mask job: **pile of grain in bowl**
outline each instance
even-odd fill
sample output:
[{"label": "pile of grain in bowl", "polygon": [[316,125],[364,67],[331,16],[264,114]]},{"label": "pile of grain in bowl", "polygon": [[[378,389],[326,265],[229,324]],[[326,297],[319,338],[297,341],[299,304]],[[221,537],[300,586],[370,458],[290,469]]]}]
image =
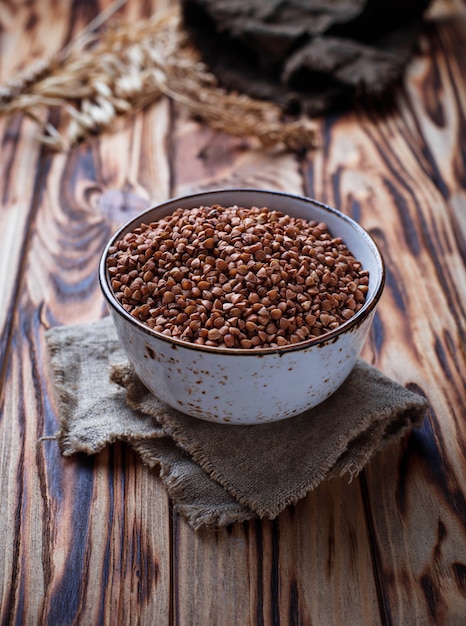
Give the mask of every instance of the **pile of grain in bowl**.
[{"label": "pile of grain in bowl", "polygon": [[332,237],[325,224],[289,216],[279,211],[266,208],[223,207],[216,205],[198,207],[187,210],[179,209],[155,222],[141,225],[110,247],[107,258],[107,270],[115,296],[125,310],[146,325],[164,335],[197,344],[225,348],[276,348],[320,337],[347,321],[363,306],[368,289],[369,276],[339,237]]}]

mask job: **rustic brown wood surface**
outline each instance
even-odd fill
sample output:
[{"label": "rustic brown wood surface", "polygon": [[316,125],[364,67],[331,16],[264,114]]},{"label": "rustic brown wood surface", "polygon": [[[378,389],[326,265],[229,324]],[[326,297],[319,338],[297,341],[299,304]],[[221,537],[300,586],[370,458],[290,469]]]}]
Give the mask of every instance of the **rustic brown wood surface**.
[{"label": "rustic brown wood surface", "polygon": [[[320,146],[304,155],[258,150],[252,141],[221,134],[191,119],[183,109],[164,99],[135,116],[118,123],[115,130],[60,154],[38,144],[36,126],[24,117],[0,118],[0,565],[0,612],[2,624],[285,625],[466,625],[466,5],[458,0],[435,3],[402,89],[381,106],[367,103],[348,113],[330,115],[318,121]],[[303,193],[334,205],[363,224],[378,241],[387,265],[387,284],[363,356],[394,379],[427,397],[431,407],[421,428],[378,454],[353,482],[334,479],[274,520],[236,524],[219,532],[193,531],[174,512],[156,472],[148,470],[126,446],[116,444],[94,457],[63,459],[55,441],[37,442],[57,431],[57,412],[47,367],[44,331],[51,326],[97,320],[106,313],[95,272],[101,250],[116,227],[147,206],[168,197],[219,186],[251,186]],[[33,60],[61,50],[109,1],[4,0],[0,5],[0,83],[4,82]],[[171,2],[129,0],[118,14],[125,19],[145,17]]]}]

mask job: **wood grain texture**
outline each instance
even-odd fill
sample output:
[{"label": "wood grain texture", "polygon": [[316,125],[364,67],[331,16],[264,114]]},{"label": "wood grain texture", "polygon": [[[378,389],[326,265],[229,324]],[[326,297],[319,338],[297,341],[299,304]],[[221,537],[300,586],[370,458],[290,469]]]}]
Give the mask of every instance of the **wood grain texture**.
[{"label": "wood grain texture", "polygon": [[[465,10],[460,14],[433,24],[426,34],[429,38],[414,70],[419,81],[411,81],[411,97],[419,124],[420,146],[426,157],[425,175],[418,173],[419,189],[417,196],[422,207],[415,217],[422,247],[432,267],[425,267],[417,290],[423,298],[420,307],[408,312],[407,319],[422,318],[425,325],[420,334],[413,327],[413,341],[420,355],[425,379],[422,385],[432,405],[432,410],[422,429],[409,437],[396,462],[396,481],[381,492],[370,486],[380,482],[380,472],[388,471],[385,458],[380,468],[375,464],[369,487],[380,543],[389,543],[391,555],[382,559],[381,574],[391,606],[393,622],[460,624],[466,614],[466,527],[465,460],[464,449],[466,404],[465,399],[466,377],[465,328],[466,293],[464,221],[465,197],[464,191],[465,83],[464,49],[465,37]],[[398,512],[398,524],[394,515],[388,517],[387,510]]]},{"label": "wood grain texture", "polygon": [[[3,304],[0,308],[0,548],[0,618],[2,623],[55,624],[300,625],[460,625],[466,621],[466,191],[465,127],[466,111],[466,7],[461,1],[445,1],[435,5],[402,89],[382,103],[366,103],[352,112],[330,115],[320,120],[321,147],[306,155],[259,151],[251,141],[220,134],[188,118],[184,111],[163,100],[132,118],[120,121],[112,132],[64,154],[51,153],[35,142],[35,126],[25,118],[0,119],[0,284]],[[352,484],[335,478],[272,521],[253,521],[216,532],[194,532],[173,512],[162,484],[125,445],[115,445],[96,456],[62,459],[55,441],[37,441],[57,431],[57,409],[52,382],[48,379],[44,330],[50,326],[96,320],[106,313],[97,280],[97,263],[104,244],[115,228],[148,206],[169,197],[209,188],[230,186],[268,188],[306,194],[329,203],[355,218],[373,234],[386,258],[387,284],[363,356],[390,376],[429,398],[430,409],[422,428],[377,455]],[[0,2],[0,81],[4,81],[33,59],[57,51],[111,0],[67,1]],[[132,21],[171,4],[170,0],[129,0],[120,13]]]},{"label": "wood grain texture", "polygon": [[[3,565],[0,589],[1,623],[118,624],[152,624],[155,616],[164,624],[170,619],[170,510],[166,493],[153,472],[144,467],[127,447],[115,446],[95,458],[62,459],[55,441],[38,442],[41,436],[51,436],[57,431],[57,413],[53,387],[48,379],[44,332],[48,326],[95,320],[105,313],[97,279],[97,264],[104,244],[113,230],[134,213],[169,195],[169,171],[164,146],[169,120],[167,103],[161,103],[145,115],[121,124],[114,135],[64,154],[53,154],[39,147],[32,124],[20,119],[2,122],[3,137],[2,168],[1,254],[3,304],[1,322],[3,372],[0,421],[1,444],[0,473],[3,495],[0,506],[1,524],[0,561]],[[49,51],[59,49],[70,34],[94,16],[104,5],[65,5],[66,10],[55,14],[50,5],[40,3],[27,9],[31,16],[30,41],[44,39],[42,17],[55,25]],[[132,3],[129,12],[133,18],[153,9]],[[22,11],[12,28],[22,28]],[[11,32],[6,47],[12,52]],[[31,60],[26,46],[24,62]]]},{"label": "wood grain texture", "polygon": [[[464,241],[460,215],[464,215],[464,100],[465,91],[464,72],[459,69],[464,48],[464,12],[459,18],[430,24],[423,36],[422,46],[408,74],[407,87],[384,111],[372,108],[327,120],[324,130],[325,143],[321,152],[311,157],[308,176],[311,195],[323,197],[360,221],[376,237],[387,265],[387,284],[364,355],[392,377],[429,398],[431,409],[422,429],[411,434],[400,447],[394,447],[377,456],[360,479],[372,537],[383,621],[390,624],[462,624],[466,613],[464,576],[466,560],[466,519],[464,443],[465,431],[465,389],[466,385],[465,330],[466,278],[464,263]],[[449,46],[436,45],[448,38]]]}]

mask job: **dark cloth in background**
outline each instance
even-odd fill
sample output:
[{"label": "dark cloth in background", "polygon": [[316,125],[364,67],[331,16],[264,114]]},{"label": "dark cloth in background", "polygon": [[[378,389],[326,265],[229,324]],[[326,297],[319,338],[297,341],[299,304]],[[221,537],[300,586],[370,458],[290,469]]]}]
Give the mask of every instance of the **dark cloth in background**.
[{"label": "dark cloth in background", "polygon": [[428,0],[182,0],[183,20],[184,26],[203,59],[224,87],[244,93],[256,98],[273,101],[289,113],[320,114],[330,109],[349,105],[361,95],[380,96],[398,81],[411,57]]}]

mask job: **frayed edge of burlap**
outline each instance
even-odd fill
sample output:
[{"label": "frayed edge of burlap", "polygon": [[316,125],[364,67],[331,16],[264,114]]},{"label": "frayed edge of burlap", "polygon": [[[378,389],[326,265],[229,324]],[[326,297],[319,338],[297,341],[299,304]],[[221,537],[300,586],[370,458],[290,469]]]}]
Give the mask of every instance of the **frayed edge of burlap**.
[{"label": "frayed edge of burlap", "polygon": [[351,441],[352,457],[349,463],[347,460],[348,453],[350,446],[348,445],[334,465],[329,475],[329,479],[335,477],[348,478],[349,483],[359,475],[373,457],[387,447],[402,440],[404,436],[416,428],[420,428],[425,418],[425,413],[429,404],[420,402],[403,412],[398,421],[400,423],[397,430],[387,435],[387,428],[393,425],[392,422],[384,422],[376,426],[377,434],[367,431],[361,434],[362,437],[371,436],[378,442],[376,446],[364,446],[362,447],[357,445],[357,438]]},{"label": "frayed edge of burlap", "polygon": [[47,336],[46,340],[48,351],[49,366],[53,374],[54,382],[54,397],[58,407],[59,417],[59,429],[52,437],[58,444],[62,454],[66,457],[71,456],[77,452],[84,452],[88,454],[93,454],[99,452],[104,449],[105,445],[99,446],[96,450],[80,445],[76,446],[76,444],[70,436],[69,431],[69,424],[72,413],[72,408],[77,404],[76,395],[68,389],[65,383],[66,379],[66,373],[58,357],[62,348],[62,344],[59,339],[56,339],[52,336]]},{"label": "frayed edge of burlap", "polygon": [[175,512],[179,514],[186,519],[190,527],[195,531],[197,531],[203,528],[211,532],[227,527],[234,523],[242,523],[258,517],[251,509],[242,514],[238,513],[238,509],[232,506],[232,511],[223,512],[219,515],[213,514],[208,510],[200,510],[190,505],[185,505],[175,504],[173,508]]},{"label": "frayed edge of burlap", "polygon": [[[181,473],[174,471],[175,464],[156,457],[151,453],[147,452],[144,445],[146,442],[142,440],[136,440],[129,443],[140,457],[142,462],[151,469],[159,468],[159,477],[163,483],[172,502],[174,511],[178,513],[185,518],[189,526],[196,531],[203,527],[209,530],[216,530],[237,522],[243,522],[256,517],[254,511],[240,504],[225,491],[226,496],[231,497],[231,503],[223,502],[222,507],[214,508],[210,505],[194,504],[189,504],[182,501],[186,496],[186,477]],[[185,453],[177,446],[181,453]],[[172,443],[174,441],[167,437]]]},{"label": "frayed edge of burlap", "polygon": [[[91,455],[101,452],[107,445],[111,445],[119,441],[130,443],[136,439],[141,440],[145,439],[150,440],[158,436],[154,433],[146,434],[140,433],[136,435],[129,432],[113,433],[107,433],[105,440],[95,440],[91,441],[82,434],[78,437],[72,435],[72,425],[75,421],[74,412],[79,404],[79,398],[69,385],[65,368],[60,356],[63,351],[63,340],[59,337],[48,334],[46,338],[48,353],[48,366],[52,373],[54,381],[53,395],[57,405],[59,417],[58,422],[58,431],[49,436],[44,436],[38,439],[38,444],[51,440],[57,442],[61,453],[65,458],[80,453]],[[108,370],[110,375],[112,366],[108,365]],[[122,397],[122,403],[126,400]]]},{"label": "frayed edge of burlap", "polygon": [[141,395],[150,393],[145,386],[136,375],[132,367],[129,363],[115,364],[110,367],[110,381],[125,389],[126,393],[126,401],[129,407],[137,412],[141,409],[135,406],[138,400]]},{"label": "frayed edge of burlap", "polygon": [[162,416],[161,421],[162,427],[168,436],[172,437],[176,442],[193,460],[197,464],[208,474],[208,476],[222,487],[240,504],[251,509],[260,518],[265,517],[269,519],[274,519],[284,509],[289,505],[295,504],[309,492],[313,490],[324,478],[326,474],[325,468],[322,468],[316,480],[305,489],[298,491],[304,495],[283,499],[278,507],[265,507],[258,501],[245,495],[237,490],[218,470],[214,464],[206,457],[202,451],[191,449],[190,440],[186,438],[182,427],[173,427],[164,423]]},{"label": "frayed edge of burlap", "polygon": [[[422,423],[428,404],[425,398],[403,388],[403,392],[412,393],[412,400],[406,401],[403,412],[396,418],[397,411],[391,407],[387,407],[385,411],[379,414],[377,421],[371,429],[361,432],[356,430],[341,435],[334,451],[321,466],[312,481],[303,480],[292,493],[268,507],[264,507],[262,503],[238,491],[205,455],[204,451],[193,448],[192,442],[185,433],[182,426],[167,423],[163,410],[152,415],[161,426],[165,434],[213,480],[237,501],[240,505],[252,510],[259,518],[275,519],[286,507],[295,505],[322,482],[337,476],[341,477],[348,475],[350,480],[357,476],[367,463],[379,450],[399,439],[410,430]],[[150,394],[135,375],[130,365],[112,367],[111,379],[127,389],[126,401],[133,410],[141,411],[141,393]],[[355,444],[358,438],[367,438],[367,444],[359,449]],[[348,458],[349,450],[356,450],[356,458]],[[342,448],[342,442],[346,442]]]},{"label": "frayed edge of burlap", "polygon": [[[340,441],[345,440],[347,445],[333,456],[329,456],[326,463],[321,466],[314,479],[309,482],[305,481],[291,494],[270,507],[264,507],[260,502],[241,493],[220,473],[212,462],[200,451],[192,449],[190,440],[186,436],[182,427],[167,425],[162,414],[159,419],[161,426],[168,436],[172,437],[184,452],[188,454],[212,479],[220,485],[242,505],[251,509],[259,518],[275,519],[287,506],[294,506],[311,492],[317,488],[319,484],[336,476],[342,477],[346,475],[356,477],[372,457],[384,447],[399,439],[415,426],[419,426],[428,405],[422,397],[409,403],[403,414],[408,421],[404,426],[399,426],[398,430],[383,438],[388,427],[392,425],[393,410],[389,408],[379,419],[378,439],[374,440],[369,450],[361,450],[357,461],[345,462],[345,458],[357,438],[354,434],[361,435],[361,433],[350,433],[348,437],[342,436]],[[367,429],[363,434],[368,433]],[[374,432],[374,437],[378,435]]]},{"label": "frayed edge of burlap", "polygon": [[174,510],[181,514],[195,531],[205,526],[209,530],[215,530],[229,525],[233,523],[246,521],[256,516],[255,512],[236,501],[229,504],[223,504],[221,509],[216,509],[178,502],[183,497],[185,492],[183,477],[175,475],[171,472],[171,468],[161,465],[160,477],[166,487],[168,493],[174,504]]}]

